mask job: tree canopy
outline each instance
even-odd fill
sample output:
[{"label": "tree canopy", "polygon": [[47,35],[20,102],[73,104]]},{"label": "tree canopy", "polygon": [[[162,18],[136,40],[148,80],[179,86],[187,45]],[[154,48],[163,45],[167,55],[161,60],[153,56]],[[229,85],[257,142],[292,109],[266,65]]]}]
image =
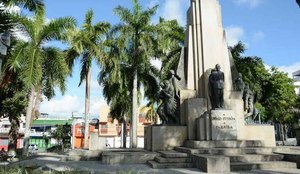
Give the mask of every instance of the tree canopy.
[{"label": "tree canopy", "polygon": [[291,111],[295,104],[297,96],[296,96],[293,83],[293,79],[289,78],[287,74],[278,70],[277,68],[273,67],[268,69],[262,59],[258,57],[254,56],[242,56],[246,49],[243,43],[239,42],[238,44],[230,48],[235,64],[237,71],[242,74],[243,80],[250,88],[254,93],[256,97],[256,106],[261,112],[263,116],[264,121],[271,121],[279,123],[284,123],[293,121],[294,115]]}]

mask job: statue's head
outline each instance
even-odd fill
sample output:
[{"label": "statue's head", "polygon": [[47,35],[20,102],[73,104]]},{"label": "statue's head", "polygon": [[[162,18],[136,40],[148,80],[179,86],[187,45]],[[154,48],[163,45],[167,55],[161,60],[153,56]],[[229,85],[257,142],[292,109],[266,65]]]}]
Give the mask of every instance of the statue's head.
[{"label": "statue's head", "polygon": [[216,64],[215,68],[217,71],[221,70],[221,66],[218,64]]}]

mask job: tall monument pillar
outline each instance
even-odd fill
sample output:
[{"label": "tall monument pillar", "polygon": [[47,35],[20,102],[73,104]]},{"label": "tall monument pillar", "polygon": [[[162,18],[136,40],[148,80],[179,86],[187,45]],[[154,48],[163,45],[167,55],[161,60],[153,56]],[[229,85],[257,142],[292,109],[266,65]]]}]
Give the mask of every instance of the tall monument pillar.
[{"label": "tall monument pillar", "polygon": [[211,69],[213,69],[216,64],[220,65],[225,75],[225,83],[224,98],[226,102],[230,97],[231,91],[233,90],[230,61],[228,47],[224,30],[222,26],[221,12],[221,8],[218,0],[191,0],[191,6],[188,11],[187,28],[187,37],[186,44],[184,44],[188,47],[187,52],[187,83],[186,87],[190,90],[196,90],[198,98],[205,98],[209,100],[208,93],[208,78]]}]

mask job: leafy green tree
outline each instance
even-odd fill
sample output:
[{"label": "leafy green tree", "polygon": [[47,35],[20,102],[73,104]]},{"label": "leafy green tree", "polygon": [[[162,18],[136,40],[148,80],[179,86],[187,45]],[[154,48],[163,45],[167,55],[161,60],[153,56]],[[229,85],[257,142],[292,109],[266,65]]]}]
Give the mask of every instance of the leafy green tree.
[{"label": "leafy green tree", "polygon": [[5,7],[20,6],[25,7],[23,8],[27,9],[31,11],[35,11],[40,8],[43,8],[44,6],[43,0],[2,0],[1,2]]},{"label": "leafy green tree", "polygon": [[156,26],[156,33],[157,37],[155,50],[156,54],[155,53],[155,58],[159,59],[162,63],[162,66],[160,72],[160,80],[164,80],[171,69],[176,71],[180,57],[181,54],[185,36],[184,32],[184,28],[179,25],[177,21],[177,20],[166,21],[165,19],[161,18],[160,18],[159,22]]},{"label": "leafy green tree", "polygon": [[157,9],[157,5],[144,11],[138,0],[133,0],[133,10],[120,6],[114,9],[115,14],[120,17],[121,23],[114,27],[114,31],[118,33],[119,41],[123,43],[124,46],[120,52],[124,52],[124,56],[122,62],[125,66],[130,67],[131,78],[130,81],[132,83],[131,87],[132,103],[132,116],[131,123],[132,127],[131,132],[131,147],[137,147],[137,127],[138,105],[138,88],[141,86],[138,84],[143,84],[145,91],[146,96],[154,94],[151,90],[155,89],[150,86],[155,84],[154,79],[150,72],[158,71],[150,63],[150,58],[154,56],[154,51],[153,47],[155,44],[155,40],[154,36],[155,30],[155,26],[151,24],[151,18],[155,13]]},{"label": "leafy green tree", "polygon": [[50,139],[47,135],[43,135],[43,138],[45,143],[45,147],[46,153],[48,151],[48,147]]},{"label": "leafy green tree", "polygon": [[274,67],[272,67],[271,70],[271,75],[266,86],[264,92],[266,101],[263,104],[265,105],[267,113],[269,119],[276,123],[280,123],[281,124],[282,132],[281,130],[283,145],[284,143],[284,139],[285,125],[294,121],[294,116],[295,116],[292,111],[294,105],[297,99],[297,97],[295,93],[295,88],[293,84],[293,79],[289,78],[287,74],[280,71]]},{"label": "leafy green tree", "polygon": [[[176,20],[167,21],[162,18],[160,18],[159,22],[156,26],[156,46],[154,47],[155,51],[155,58],[159,59],[162,63],[162,65],[158,78],[159,81],[163,81],[167,79],[169,74],[170,70],[177,70],[177,68],[182,50],[182,47],[184,43],[184,28],[180,26]],[[158,119],[157,108],[160,103],[159,90],[157,90],[150,98],[148,98],[149,102],[146,106],[142,107],[142,112],[146,112],[146,119],[157,123]]]},{"label": "leafy green tree", "polygon": [[108,33],[107,40],[105,41],[106,51],[106,56],[102,59],[101,66],[101,70],[98,77],[98,81],[103,87],[103,96],[106,98],[107,102],[110,106],[110,114],[112,121],[116,119],[118,122],[123,124],[123,147],[126,148],[126,121],[130,120],[131,110],[131,101],[132,97],[130,96],[131,92],[130,91],[132,85],[131,81],[131,73],[130,68],[123,63],[124,57],[128,56],[122,51],[125,46],[118,36],[116,36],[113,29]]},{"label": "leafy green tree", "polygon": [[[269,70],[265,67],[264,63],[260,58],[256,57],[246,57],[242,56],[245,50],[245,46],[240,42],[235,46],[230,49],[235,62],[236,67],[238,72],[242,73],[244,82],[246,82],[250,87],[252,91],[256,94],[257,102],[255,106],[262,112],[264,121],[270,121],[281,124],[282,129],[284,129],[286,124],[289,123],[294,122],[295,118],[295,105],[297,97],[294,90],[293,79],[289,78],[287,74],[280,71],[274,67]],[[284,141],[284,134],[285,130],[282,130],[282,138]]]},{"label": "leafy green tree", "polygon": [[93,25],[92,21],[94,14],[92,10],[88,10],[86,14],[84,23],[81,29],[76,29],[78,28],[68,30],[68,35],[67,33],[68,41],[72,47],[67,51],[69,62],[70,69],[74,64],[76,58],[81,58],[81,65],[80,80],[79,87],[84,80],[86,82],[85,101],[85,119],[84,148],[88,148],[89,123],[90,101],[90,91],[91,77],[92,63],[94,59],[98,63],[100,63],[100,60],[103,55],[103,38],[106,33],[110,28],[110,24],[105,22],[100,22]]},{"label": "leafy green tree", "polygon": [[63,153],[65,148],[69,148],[71,144],[71,125],[67,124],[64,125],[57,125],[57,127],[51,134],[53,138],[57,140],[59,146],[61,147]]},{"label": "leafy green tree", "polygon": [[[44,6],[44,4],[42,0],[2,0],[1,3],[4,7],[9,7],[7,8],[14,6],[20,6],[31,11],[35,11],[39,8],[43,8]],[[14,25],[11,20],[11,14],[4,10],[4,8],[0,8],[0,33],[2,32],[11,30]]]},{"label": "leafy green tree", "polygon": [[300,7],[300,0],[296,0],[297,3]]},{"label": "leafy green tree", "polygon": [[[61,40],[66,28],[72,27],[76,24],[74,18],[68,17],[54,19],[47,23],[44,9],[39,9],[35,12],[35,16],[31,18],[21,15],[17,15],[13,16],[13,20],[22,26],[23,31],[25,32],[28,38],[28,41],[20,41],[15,45],[11,55],[5,65],[5,69],[11,71],[18,72],[19,76],[23,81],[26,89],[29,89],[28,105],[26,113],[26,124],[25,128],[26,130],[24,138],[24,145],[23,154],[28,155],[28,143],[30,131],[30,124],[32,116],[32,110],[34,103],[34,99],[37,91],[39,93],[41,89],[54,89],[53,85],[58,85],[63,93],[65,90],[65,80],[68,74],[69,74],[67,65],[64,59],[64,55],[60,49],[45,45],[50,41],[57,40]],[[54,95],[54,92],[47,93],[43,93],[50,98]]]},{"label": "leafy green tree", "polygon": [[268,80],[270,74],[265,66],[265,65],[261,58],[257,57],[246,57],[242,56],[246,49],[244,44],[240,41],[238,44],[233,47],[230,48],[234,61],[237,71],[242,74],[243,78],[243,81],[248,84],[249,84],[250,88],[256,95],[257,100],[259,101],[264,100],[263,97],[263,90],[264,86]]},{"label": "leafy green tree", "polygon": [[9,133],[9,138],[8,149],[11,153],[11,151],[15,151],[17,147],[17,140],[19,136],[20,120],[21,114],[25,114],[27,103],[27,97],[23,82],[20,80],[16,74],[14,74],[13,78],[14,80],[6,86],[0,88],[0,115],[4,117],[8,117],[11,124],[11,127]]}]

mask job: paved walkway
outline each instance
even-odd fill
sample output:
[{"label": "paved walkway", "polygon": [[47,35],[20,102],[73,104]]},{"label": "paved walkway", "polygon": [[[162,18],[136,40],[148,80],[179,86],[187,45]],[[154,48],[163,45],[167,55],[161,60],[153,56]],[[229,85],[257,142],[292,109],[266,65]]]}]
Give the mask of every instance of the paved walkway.
[{"label": "paved walkway", "polygon": [[[141,174],[153,174],[151,173],[160,174],[195,174],[204,173],[197,169],[192,168],[188,169],[153,169],[146,165],[141,164],[129,165],[107,165],[103,164],[99,161],[60,161],[62,157],[56,156],[38,156],[40,157],[33,158],[26,160],[21,161],[10,164],[9,166],[15,166],[34,167],[39,166],[42,168],[48,168],[59,171],[89,171],[93,174],[107,174],[124,173],[136,174],[134,173]],[[264,174],[300,174],[300,170],[296,169],[297,170],[287,170],[283,169],[281,170],[259,170],[248,172],[231,172],[234,174],[240,173],[243,174],[251,174],[255,173]]]}]

